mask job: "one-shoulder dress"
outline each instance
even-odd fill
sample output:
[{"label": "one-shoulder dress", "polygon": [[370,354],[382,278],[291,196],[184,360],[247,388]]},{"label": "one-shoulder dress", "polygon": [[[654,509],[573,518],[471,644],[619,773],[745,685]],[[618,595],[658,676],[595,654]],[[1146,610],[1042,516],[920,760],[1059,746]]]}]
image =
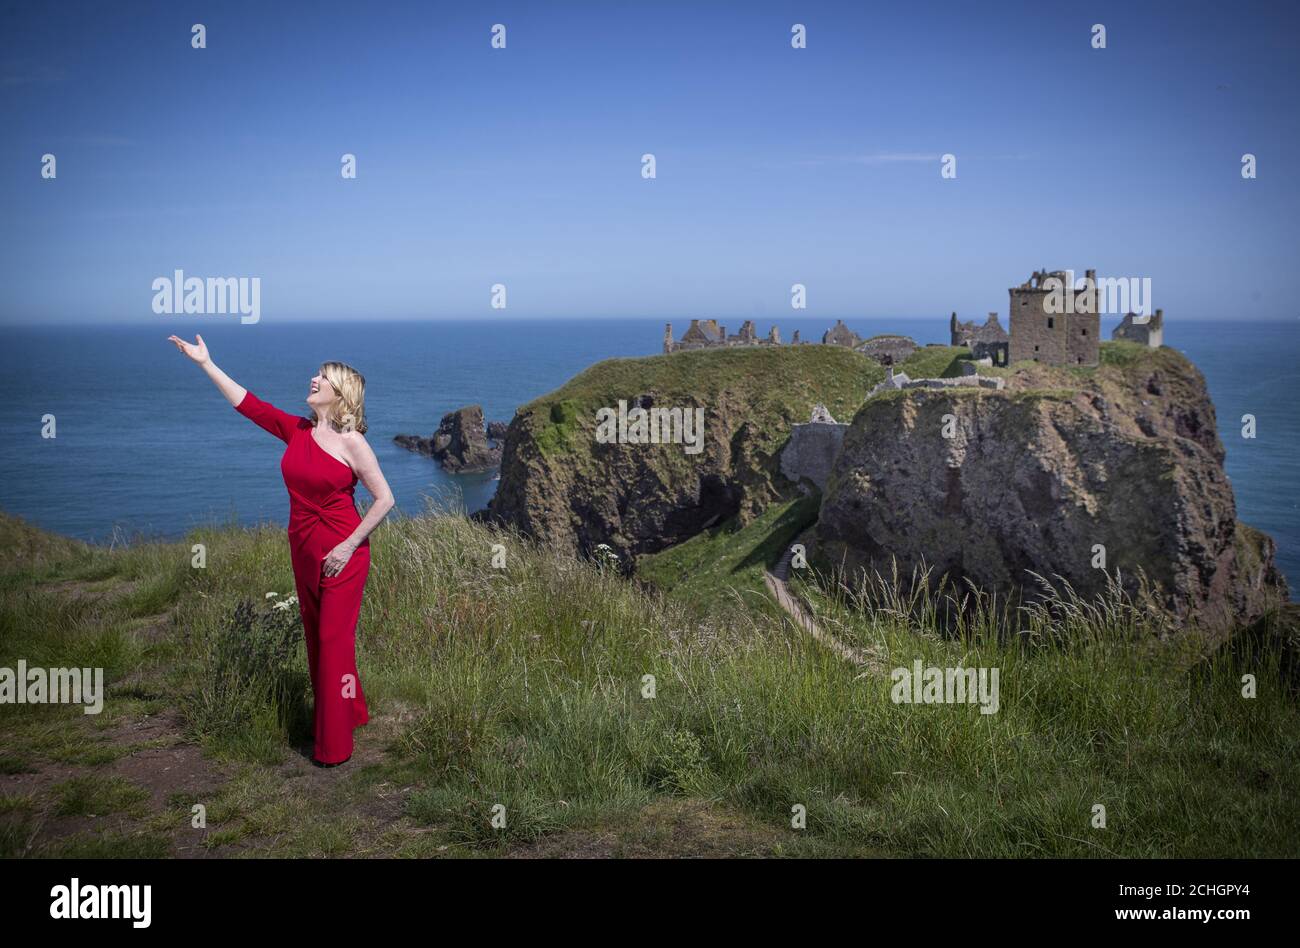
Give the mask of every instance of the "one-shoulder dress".
[{"label": "one-shoulder dress", "polygon": [[325,451],[313,437],[313,421],[283,411],[247,392],[235,410],[286,443],[280,466],[290,499],[288,536],[314,696],[314,756],[318,762],[328,764],[344,762],[353,752],[353,729],[368,723],[368,710],[359,680],[355,655],[355,631],[370,564],[370,539],[363,540],[338,576],[323,576],[323,561],[330,551],[352,533],[361,520],[355,506],[354,493],[357,476],[347,464]]}]

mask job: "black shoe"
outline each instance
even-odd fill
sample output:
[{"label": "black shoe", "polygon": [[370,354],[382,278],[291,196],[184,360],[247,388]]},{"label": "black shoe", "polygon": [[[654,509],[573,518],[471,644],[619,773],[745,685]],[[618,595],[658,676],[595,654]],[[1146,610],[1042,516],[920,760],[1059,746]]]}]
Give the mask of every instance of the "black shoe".
[{"label": "black shoe", "polygon": [[336,767],[348,762],[351,758],[351,754],[349,757],[342,761],[334,763],[327,763],[319,761],[313,757],[311,762],[316,766],[322,768],[329,768]]}]

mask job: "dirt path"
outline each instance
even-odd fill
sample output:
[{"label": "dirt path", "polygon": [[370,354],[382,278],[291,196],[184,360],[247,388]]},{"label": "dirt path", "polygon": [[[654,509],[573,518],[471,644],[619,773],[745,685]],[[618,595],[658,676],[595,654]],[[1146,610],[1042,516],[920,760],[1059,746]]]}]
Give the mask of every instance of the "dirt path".
[{"label": "dirt path", "polygon": [[[881,671],[883,667],[881,656],[846,644],[819,626],[804,606],[790,591],[787,584],[793,558],[793,543],[784,553],[773,569],[764,573],[765,583],[779,605],[792,619],[796,625],[825,647],[844,660],[859,666],[864,666],[873,671]],[[796,542],[803,542],[806,534],[800,536]]]}]

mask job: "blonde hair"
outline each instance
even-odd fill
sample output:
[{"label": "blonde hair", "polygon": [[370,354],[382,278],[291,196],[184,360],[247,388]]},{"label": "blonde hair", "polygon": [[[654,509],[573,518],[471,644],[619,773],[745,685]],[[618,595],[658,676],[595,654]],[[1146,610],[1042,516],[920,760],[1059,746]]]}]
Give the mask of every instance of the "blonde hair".
[{"label": "blonde hair", "polygon": [[336,392],[337,398],[331,409],[332,420],[346,431],[354,430],[363,435],[367,429],[364,404],[365,392],[365,378],[357,370],[342,362],[326,362],[321,367],[321,374]]}]

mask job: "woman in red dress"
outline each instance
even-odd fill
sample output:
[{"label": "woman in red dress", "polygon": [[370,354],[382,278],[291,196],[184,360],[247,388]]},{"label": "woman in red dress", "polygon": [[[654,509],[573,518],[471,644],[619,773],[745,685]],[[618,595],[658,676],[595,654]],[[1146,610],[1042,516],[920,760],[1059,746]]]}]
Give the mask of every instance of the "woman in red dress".
[{"label": "woman in red dress", "polygon": [[[307,404],[312,408],[313,418],[292,415],[262,401],[232,380],[211,359],[200,334],[193,345],[173,335],[169,339],[190,359],[200,365],[237,411],[287,444],[280,465],[290,497],[288,536],[314,695],[314,761],[328,767],[347,761],[353,750],[353,729],[368,722],[368,710],[358,678],[355,656],[355,630],[370,564],[369,535],[393,506],[393,498],[373,452],[365,440],[364,379],[356,370],[338,361],[326,363],[311,381]],[[355,508],[353,494],[358,478],[375,500],[363,519]]]}]

